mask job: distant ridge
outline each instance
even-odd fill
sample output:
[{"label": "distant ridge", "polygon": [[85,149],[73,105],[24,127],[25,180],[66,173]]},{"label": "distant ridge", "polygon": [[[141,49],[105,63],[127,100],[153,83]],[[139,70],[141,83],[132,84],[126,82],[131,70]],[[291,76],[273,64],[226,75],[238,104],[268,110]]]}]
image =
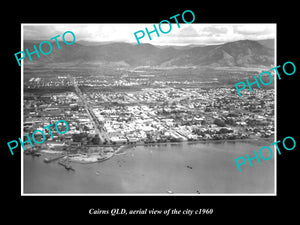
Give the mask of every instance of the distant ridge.
[{"label": "distant ridge", "polygon": [[[200,66],[236,66],[269,66],[273,65],[274,59],[274,39],[260,40],[261,41],[245,40],[235,41],[217,45],[197,46],[193,45],[187,46],[156,46],[149,44],[143,44],[139,45],[135,44],[119,42],[110,42],[106,43],[100,42],[87,42],[79,41],[70,46],[60,43],[62,49],[58,49],[55,43],[53,43],[53,51],[48,55],[41,55],[39,59],[35,54],[32,55],[33,61],[29,61],[27,56],[24,61],[35,64],[56,63],[68,63],[72,64],[89,63],[104,63],[133,66],[141,66],[145,65],[152,66],[185,66],[189,65]],[[24,41],[24,49],[28,49],[33,51],[33,43],[38,47],[40,41]]]},{"label": "distant ridge", "polygon": [[260,40],[256,41],[258,42],[264,46],[270,48],[270,49],[274,49],[275,47],[275,40],[273,39],[266,39],[264,40]]}]

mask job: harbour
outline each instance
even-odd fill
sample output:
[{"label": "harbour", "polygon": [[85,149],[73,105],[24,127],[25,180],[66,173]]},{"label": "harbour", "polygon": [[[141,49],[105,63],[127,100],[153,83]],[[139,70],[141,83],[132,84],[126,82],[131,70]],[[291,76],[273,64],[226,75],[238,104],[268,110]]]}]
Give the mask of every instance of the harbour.
[{"label": "harbour", "polygon": [[[237,194],[274,193],[274,160],[267,161],[254,167],[247,166],[242,173],[239,173],[234,162],[234,158],[241,154],[251,154],[256,149],[264,145],[263,143],[231,142],[224,142],[220,143],[198,143],[190,144],[186,143],[149,146],[139,146],[128,148],[123,152],[116,154],[108,160],[97,163],[80,163],[70,162],[74,171],[70,171],[54,161],[51,163],[43,163],[43,157],[32,157],[24,155],[24,193],[57,194],[154,194],[228,194],[233,193]],[[49,154],[45,153],[48,158],[52,156]]]}]

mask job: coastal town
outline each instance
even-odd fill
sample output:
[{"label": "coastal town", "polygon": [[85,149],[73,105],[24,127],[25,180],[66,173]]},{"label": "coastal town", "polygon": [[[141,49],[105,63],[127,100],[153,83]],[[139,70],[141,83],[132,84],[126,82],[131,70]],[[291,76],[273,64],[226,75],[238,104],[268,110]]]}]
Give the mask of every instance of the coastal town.
[{"label": "coastal town", "polygon": [[[21,192],[26,195],[170,195],[174,195],[271,194],[276,193],[276,162],[267,153],[276,136],[276,106],[278,74],[293,75],[292,65],[277,64],[275,56],[276,44],[276,24],[267,25],[261,30],[257,24],[249,26],[230,24],[220,25],[190,24],[183,28],[189,35],[178,42],[180,29],[164,40],[140,44],[132,43],[133,33],[141,28],[132,29],[135,24],[74,24],[67,29],[68,25],[23,26],[21,51],[14,54],[16,67],[21,64],[21,134],[7,141],[7,153],[21,158]],[[130,30],[131,41],[118,40],[127,36],[113,32]],[[256,33],[265,33],[271,31],[269,39],[258,39]],[[249,29],[251,37],[240,36]],[[162,29],[166,32],[168,24],[162,23]],[[209,33],[207,42],[201,38]],[[30,37],[32,31],[38,39]],[[107,41],[102,38],[108,33]],[[236,166],[241,166],[241,174]],[[258,148],[260,155],[255,154]],[[155,33],[152,29],[152,38]]]},{"label": "coastal town", "polygon": [[[141,145],[180,142],[187,142],[223,140],[235,140],[257,138],[266,138],[274,136],[274,89],[257,89],[252,92],[245,91],[242,98],[237,95],[234,87],[213,87],[205,86],[199,87],[189,85],[186,81],[183,86],[176,87],[181,82],[176,82],[172,84],[165,82],[155,82],[150,86],[133,91],[122,91],[122,87],[134,87],[142,84],[144,80],[137,79],[129,82],[124,79],[116,80],[108,84],[106,81],[100,82],[91,81],[82,77],[72,77],[68,75],[58,77],[49,81],[40,77],[28,79],[24,84],[25,89],[24,102],[24,133],[32,134],[34,130],[42,128],[55,121],[62,119],[69,123],[69,131],[63,135],[59,135],[54,132],[52,137],[46,132],[46,140],[43,144],[35,146],[32,150],[48,152],[68,152],[76,155],[80,162],[79,154],[89,162],[97,161],[93,155],[106,154],[102,152],[113,152],[121,146]],[[57,88],[63,87],[68,90],[55,93],[47,93],[37,94],[31,91],[50,87]],[[102,90],[109,85],[112,90]]]}]

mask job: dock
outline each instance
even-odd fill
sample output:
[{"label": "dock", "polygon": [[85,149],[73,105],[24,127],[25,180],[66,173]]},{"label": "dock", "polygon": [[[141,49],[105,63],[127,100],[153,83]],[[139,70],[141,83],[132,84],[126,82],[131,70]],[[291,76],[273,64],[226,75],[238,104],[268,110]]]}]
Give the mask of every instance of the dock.
[{"label": "dock", "polygon": [[60,156],[52,158],[44,158],[44,162],[47,163],[49,163],[59,159],[65,157],[65,155],[60,155]]},{"label": "dock", "polygon": [[65,167],[65,169],[75,171],[75,170],[69,163],[61,161],[60,161],[57,163]]}]

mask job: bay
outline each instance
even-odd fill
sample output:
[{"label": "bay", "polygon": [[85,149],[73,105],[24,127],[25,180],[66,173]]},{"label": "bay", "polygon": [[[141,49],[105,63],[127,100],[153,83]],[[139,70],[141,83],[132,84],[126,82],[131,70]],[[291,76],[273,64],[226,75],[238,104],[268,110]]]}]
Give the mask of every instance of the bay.
[{"label": "bay", "polygon": [[121,155],[117,155],[106,161],[100,163],[90,164],[71,163],[75,171],[69,171],[60,165],[55,161],[49,164],[42,162],[45,156],[35,157],[24,155],[24,194],[145,194],[166,194],[168,193],[179,194],[274,194],[274,157],[268,161],[261,160],[259,165],[256,159],[252,161],[254,167],[250,167],[248,162],[240,167],[243,171],[239,172],[235,163],[234,159],[249,154],[249,158],[254,156],[254,150],[258,152],[262,146],[269,146],[269,142],[259,141],[244,142],[238,141],[226,141],[206,143],[193,143],[165,144],[153,146],[139,146],[128,149]]}]

